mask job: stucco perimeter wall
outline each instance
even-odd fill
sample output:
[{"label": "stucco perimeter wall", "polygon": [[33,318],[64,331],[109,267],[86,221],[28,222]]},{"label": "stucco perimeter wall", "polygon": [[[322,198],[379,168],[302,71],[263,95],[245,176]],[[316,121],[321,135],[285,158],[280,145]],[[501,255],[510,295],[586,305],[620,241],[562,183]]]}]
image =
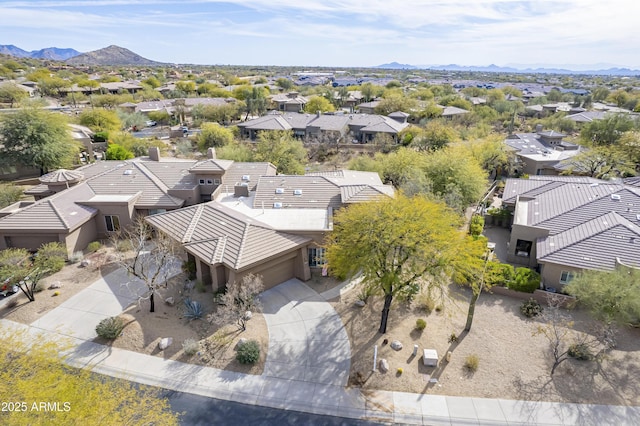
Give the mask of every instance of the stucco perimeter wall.
[{"label": "stucco perimeter wall", "polygon": [[559,307],[567,308],[572,306],[576,300],[574,297],[557,293],[552,293],[541,290],[535,290],[534,293],[527,293],[515,291],[504,287],[495,286],[490,289],[489,292],[495,294],[512,297],[523,300],[527,300],[532,298],[542,305],[548,306],[549,298],[550,296],[559,301]]}]

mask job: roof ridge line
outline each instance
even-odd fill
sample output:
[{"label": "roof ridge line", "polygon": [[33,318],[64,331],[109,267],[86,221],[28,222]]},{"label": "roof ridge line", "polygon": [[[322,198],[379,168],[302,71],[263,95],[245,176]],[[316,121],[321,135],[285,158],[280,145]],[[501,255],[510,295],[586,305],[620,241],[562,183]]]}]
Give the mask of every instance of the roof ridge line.
[{"label": "roof ridge line", "polygon": [[245,226],[245,228],[241,238],[241,244],[238,250],[238,255],[237,253],[236,261],[234,265],[234,269],[239,269],[239,265],[241,264],[241,261],[248,235],[251,224],[246,222],[244,222]]},{"label": "roof ridge line", "polygon": [[[56,215],[59,219],[64,225],[67,229],[70,229],[70,227],[66,220],[64,219],[60,213],[57,208],[53,203],[52,200],[47,200],[48,203],[53,210]],[[76,202],[72,203],[75,204],[75,203]]]},{"label": "roof ridge line", "polygon": [[185,233],[182,238],[182,243],[186,243],[190,242],[192,236],[198,223],[204,209],[205,205],[203,204],[198,204],[196,208],[194,213]]},{"label": "roof ridge line", "polygon": [[135,164],[144,175],[148,178],[162,191],[168,196],[169,187],[160,179],[147,168],[139,161],[132,161],[132,164]]}]

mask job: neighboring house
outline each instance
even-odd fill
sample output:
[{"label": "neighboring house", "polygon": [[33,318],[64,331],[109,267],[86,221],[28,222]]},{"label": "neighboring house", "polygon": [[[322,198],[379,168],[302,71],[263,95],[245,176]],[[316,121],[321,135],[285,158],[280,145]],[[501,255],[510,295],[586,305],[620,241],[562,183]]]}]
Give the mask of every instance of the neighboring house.
[{"label": "neighboring house", "polygon": [[575,144],[563,141],[564,134],[553,131],[545,131],[539,126],[536,133],[526,133],[516,134],[511,136],[505,140],[507,147],[514,155],[513,162],[511,168],[517,173],[532,175],[557,175],[566,169],[570,159],[585,149]]},{"label": "neighboring house", "polygon": [[442,110],[441,117],[451,119],[457,116],[460,116],[469,113],[469,111],[464,109],[453,106],[445,106],[437,105],[442,108]]},{"label": "neighboring house", "polygon": [[378,105],[379,105],[380,101],[375,101],[367,102],[359,104],[357,109],[359,113],[364,114],[375,114],[375,110]]},{"label": "neighboring house", "polygon": [[290,93],[273,95],[270,98],[273,105],[273,109],[284,112],[298,112],[303,111],[308,101],[306,97],[302,96],[297,92],[288,92]]},{"label": "neighboring house", "polygon": [[342,141],[348,134],[354,142],[367,143],[373,140],[377,134],[387,134],[396,139],[399,132],[407,126],[406,117],[403,113],[393,113],[395,117],[366,114],[312,114],[294,113],[276,114],[272,113],[237,125],[241,132],[241,136],[248,139],[255,140],[260,131],[289,130],[293,132],[295,136],[308,140]]},{"label": "neighboring house", "polygon": [[640,268],[640,188],[634,185],[636,181],[632,180],[627,183],[605,181],[586,177],[533,176],[528,179],[507,179],[504,191],[503,205],[513,211],[513,222],[507,256],[508,262],[540,269],[543,286],[558,289],[569,282],[581,270],[613,270],[618,262]]},{"label": "neighboring house", "polygon": [[382,184],[377,172],[339,171],[300,176],[276,175],[276,168],[270,163],[239,163],[214,158],[213,150],[209,150],[209,158],[200,161],[160,158],[158,148],[150,148],[150,156],[127,161],[100,161],[73,171],[60,170],[40,177],[41,184],[28,191],[38,201],[17,203],[0,211],[0,248],[22,247],[35,251],[44,243],[55,241],[63,243],[69,254],[83,249],[92,241],[103,238],[132,223],[136,216],[147,216],[150,224],[181,242],[188,259],[196,263],[198,278],[217,289],[247,273],[261,274],[267,287],[293,277],[305,280],[310,279],[310,269],[324,266],[324,252],[321,245],[327,232],[332,231],[333,211],[349,204],[393,195],[393,187]]},{"label": "neighboring house", "polygon": [[573,121],[577,123],[589,123],[595,120],[600,120],[605,118],[609,113],[605,111],[584,111],[582,112],[577,112],[567,116],[565,118],[569,120]]}]

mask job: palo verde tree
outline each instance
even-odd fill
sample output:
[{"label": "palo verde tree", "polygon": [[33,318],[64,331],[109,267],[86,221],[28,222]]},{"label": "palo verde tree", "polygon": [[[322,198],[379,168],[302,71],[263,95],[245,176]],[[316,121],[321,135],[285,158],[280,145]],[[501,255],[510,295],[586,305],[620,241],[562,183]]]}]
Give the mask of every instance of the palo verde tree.
[{"label": "palo verde tree", "polygon": [[259,133],[255,154],[254,161],[266,161],[270,162],[276,166],[278,173],[283,174],[303,174],[305,165],[307,158],[307,152],[301,141],[295,139],[292,132],[288,131],[263,131]]},{"label": "palo verde tree", "polygon": [[156,389],[138,385],[124,380],[110,378],[91,373],[89,369],[77,369],[65,364],[65,356],[60,355],[69,348],[67,344],[40,337],[36,338],[25,332],[4,330],[0,337],[0,400],[13,403],[13,409],[2,412],[2,423],[7,425],[84,424],[88,425],[107,424],[119,425],[132,424],[178,425],[178,416],[172,412],[166,398],[161,397]]},{"label": "palo verde tree", "polygon": [[398,193],[395,199],[385,197],[375,201],[353,205],[338,211],[334,220],[334,230],[328,238],[326,246],[326,256],[331,272],[341,278],[352,277],[361,272],[364,285],[384,295],[384,304],[379,330],[380,334],[386,332],[389,313],[394,298],[409,299],[419,291],[421,279],[430,279],[432,285],[438,285],[442,278],[453,273],[457,263],[452,261],[456,254],[465,251],[466,240],[460,230],[461,218],[443,203],[419,196],[410,198]]},{"label": "palo verde tree", "polygon": [[39,168],[42,175],[57,168],[70,167],[77,156],[78,150],[78,144],[73,141],[65,117],[62,115],[33,108],[28,108],[2,117],[0,124],[0,138],[3,142],[0,151],[0,161],[10,164],[19,164],[32,167]]},{"label": "palo verde tree", "polygon": [[111,236],[115,247],[123,246],[132,248],[133,253],[132,257],[126,252],[119,252],[118,263],[127,271],[128,275],[136,278],[144,284],[146,290],[141,294],[134,287],[136,283],[127,283],[128,289],[142,300],[150,299],[150,313],[155,311],[155,296],[160,288],[166,288],[168,279],[180,272],[180,265],[176,258],[179,247],[177,242],[165,234],[159,232],[155,234],[152,227],[146,222],[144,217],[138,215],[128,228],[118,230]]}]

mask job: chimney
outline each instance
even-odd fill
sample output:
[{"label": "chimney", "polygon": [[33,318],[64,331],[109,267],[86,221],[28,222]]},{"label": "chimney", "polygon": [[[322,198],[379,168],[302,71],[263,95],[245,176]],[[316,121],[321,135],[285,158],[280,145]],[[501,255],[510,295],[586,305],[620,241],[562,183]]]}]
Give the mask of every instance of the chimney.
[{"label": "chimney", "polygon": [[211,147],[210,146],[207,150],[207,158],[210,159],[216,159],[216,153],[215,148]]},{"label": "chimney", "polygon": [[149,156],[152,161],[160,161],[160,149],[157,147],[150,147],[149,150]]},{"label": "chimney", "polygon": [[543,130],[543,125],[541,124],[536,124],[535,128],[535,132],[538,133],[542,132]]},{"label": "chimney", "polygon": [[322,113],[321,111],[317,111],[317,117],[320,117]]}]

